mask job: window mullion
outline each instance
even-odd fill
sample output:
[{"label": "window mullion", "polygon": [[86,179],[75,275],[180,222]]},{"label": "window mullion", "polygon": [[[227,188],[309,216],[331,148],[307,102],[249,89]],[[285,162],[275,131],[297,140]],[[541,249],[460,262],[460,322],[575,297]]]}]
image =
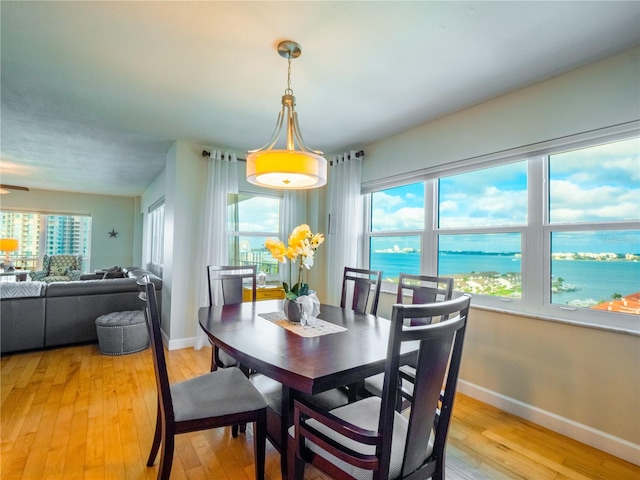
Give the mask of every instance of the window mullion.
[{"label": "window mullion", "polygon": [[421,270],[431,275],[437,275],[438,267],[437,262],[438,252],[437,229],[437,214],[438,204],[437,179],[430,179],[425,182],[425,216],[424,223],[425,227],[422,241]]},{"label": "window mullion", "polygon": [[550,268],[549,264],[550,254],[549,241],[543,230],[543,225],[546,220],[546,214],[548,202],[545,161],[547,156],[540,156],[528,160],[527,185],[528,206],[527,211],[527,225],[523,232],[522,243],[522,300],[526,307],[535,311],[539,311],[545,296],[548,297]]}]

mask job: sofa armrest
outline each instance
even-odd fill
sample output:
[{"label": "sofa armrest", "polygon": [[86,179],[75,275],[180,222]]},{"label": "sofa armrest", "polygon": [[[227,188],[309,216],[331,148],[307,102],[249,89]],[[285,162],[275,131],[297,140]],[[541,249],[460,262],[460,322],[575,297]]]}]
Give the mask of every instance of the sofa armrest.
[{"label": "sofa armrest", "polygon": [[43,270],[39,270],[37,271],[33,271],[29,272],[29,275],[33,281],[44,281],[44,279],[47,275],[47,271]]}]

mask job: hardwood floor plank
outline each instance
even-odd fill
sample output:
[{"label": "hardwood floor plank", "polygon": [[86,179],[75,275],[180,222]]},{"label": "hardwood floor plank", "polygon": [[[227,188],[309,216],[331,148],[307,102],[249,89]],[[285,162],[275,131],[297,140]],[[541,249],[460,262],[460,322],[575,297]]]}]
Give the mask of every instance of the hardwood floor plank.
[{"label": "hardwood floor plank", "polygon": [[[95,344],[8,355],[1,358],[1,383],[2,387],[0,461],[3,479],[28,480],[46,478],[61,480],[97,479],[156,480],[158,459],[153,467],[145,467],[155,426],[157,402],[153,361],[149,350],[125,356],[113,357],[102,355]],[[454,408],[447,452],[447,479],[454,480],[552,479],[557,480],[628,480],[640,478],[640,467],[585,445],[463,395],[458,395]],[[229,427],[177,436],[171,480],[215,478],[225,480],[254,479],[252,426],[248,426],[246,434],[233,439]],[[170,381],[181,381],[205,373],[209,370],[211,349],[188,349],[166,352]],[[281,480],[279,455],[273,446],[267,444],[266,480]],[[309,466],[304,477],[308,480],[329,480],[327,476]]]}]

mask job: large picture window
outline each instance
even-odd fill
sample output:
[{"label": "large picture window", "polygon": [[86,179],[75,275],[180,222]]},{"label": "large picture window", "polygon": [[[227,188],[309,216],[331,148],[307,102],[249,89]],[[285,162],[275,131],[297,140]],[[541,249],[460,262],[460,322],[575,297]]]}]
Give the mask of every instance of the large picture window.
[{"label": "large picture window", "polygon": [[369,237],[370,266],[371,270],[382,270],[386,282],[398,282],[399,272],[418,274],[420,270],[422,245],[421,234],[424,230],[425,187],[423,182],[420,182],[373,193],[371,197],[370,227],[371,233]]},{"label": "large picture window", "polygon": [[149,207],[150,241],[150,258],[151,256],[150,268],[153,273],[162,278],[163,274],[164,258],[164,219],[165,209],[164,198],[150,207]]},{"label": "large picture window", "polygon": [[261,196],[245,194],[229,194],[227,204],[227,230],[229,241],[229,265],[256,265],[258,272],[263,272],[269,275],[276,275],[279,270],[279,264],[264,246],[267,238],[279,238],[280,212],[281,198],[274,196]]},{"label": "large picture window", "polygon": [[554,318],[639,330],[640,308],[640,139],[636,137],[620,140],[582,141],[582,145],[569,151],[557,145],[540,154],[528,152],[520,157],[511,154],[505,164],[494,158],[489,166],[461,168],[449,175],[444,169],[420,182],[371,192],[368,204],[370,220],[364,247],[369,255],[369,267],[382,270],[386,281],[393,281],[401,271],[454,277],[455,290],[472,293],[476,306],[495,307]]},{"label": "large picture window", "polygon": [[546,233],[549,237],[551,282],[546,286],[552,304],[581,308],[588,308],[640,315],[640,231],[637,226],[640,219],[640,138],[604,144],[550,155],[548,161],[549,206]]},{"label": "large picture window", "polygon": [[527,223],[527,161],[523,161],[445,177],[438,179],[437,229],[438,237],[438,275],[443,276],[453,276],[455,288],[464,292],[520,299],[522,276],[521,264],[522,248],[522,232]]},{"label": "large picture window", "polygon": [[0,237],[17,239],[19,244],[19,250],[11,253],[10,257],[16,267],[23,269],[37,270],[41,267],[44,255],[57,255],[61,254],[82,255],[83,261],[82,267],[83,271],[87,271],[90,264],[91,216],[84,215],[44,214],[35,212],[3,211],[0,214]]}]

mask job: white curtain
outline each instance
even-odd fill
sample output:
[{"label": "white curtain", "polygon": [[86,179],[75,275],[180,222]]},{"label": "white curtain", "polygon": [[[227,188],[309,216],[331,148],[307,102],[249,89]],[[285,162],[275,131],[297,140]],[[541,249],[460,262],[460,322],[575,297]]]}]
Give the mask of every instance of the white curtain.
[{"label": "white curtain", "polygon": [[[297,190],[285,190],[283,199],[282,214],[280,220],[280,225],[281,239],[286,245],[288,240],[289,235],[295,227],[306,222],[305,218],[306,214],[306,192]],[[286,264],[280,264],[279,277],[281,282],[286,282],[290,284],[292,279],[295,284],[295,279],[290,278],[290,271],[296,272],[292,268],[291,262],[288,259]]]},{"label": "white curtain", "polygon": [[[212,150],[208,162],[208,176],[205,200],[205,216],[203,220],[204,226],[200,259],[198,263],[200,270],[200,279],[199,306],[207,306],[209,302],[208,296],[207,265],[228,265],[228,242],[226,231],[227,193],[238,193],[237,164],[237,159],[235,155]],[[194,348],[199,349],[208,344],[206,335],[197,322],[196,327],[197,333]]]},{"label": "white curtain", "polygon": [[356,157],[356,151],[349,152],[334,158],[330,168],[329,183],[329,221],[328,242],[327,291],[328,303],[338,305],[340,301],[343,271],[345,266],[362,268],[362,252],[361,245],[363,234],[361,183],[361,173],[362,157]]}]

